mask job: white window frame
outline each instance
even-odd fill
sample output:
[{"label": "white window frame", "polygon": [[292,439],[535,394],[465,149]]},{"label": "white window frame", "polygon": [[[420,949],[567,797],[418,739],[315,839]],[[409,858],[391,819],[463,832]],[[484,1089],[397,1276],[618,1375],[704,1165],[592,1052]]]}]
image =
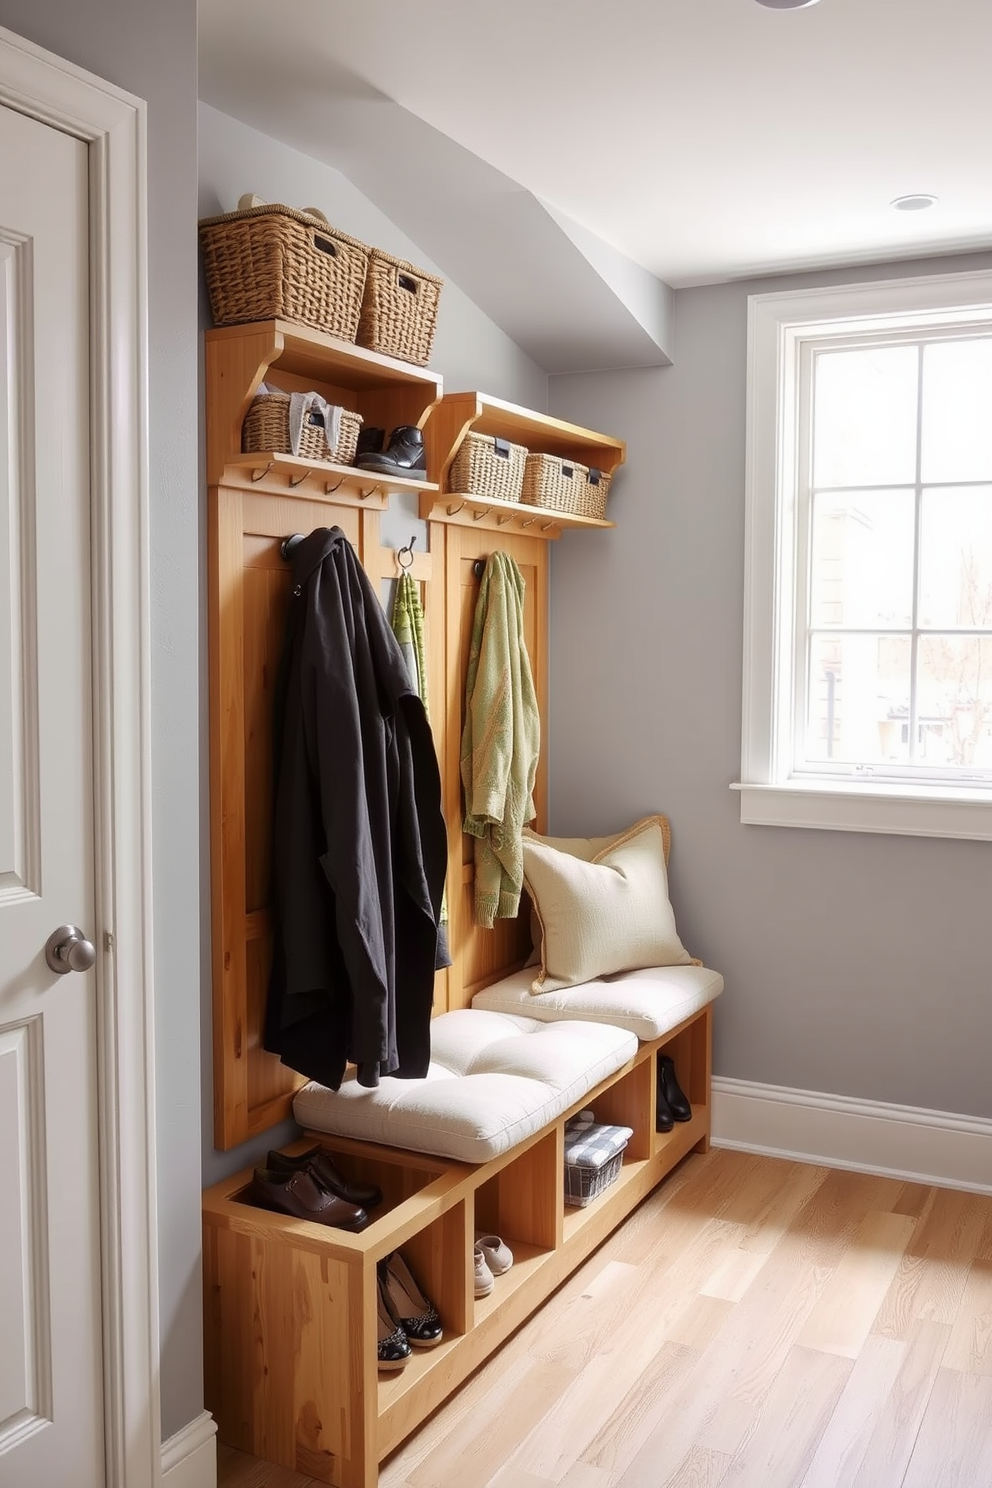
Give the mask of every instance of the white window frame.
[{"label": "white window frame", "polygon": [[927,782],[855,781],[793,773],[794,697],[798,544],[799,370],[805,344],[883,331],[913,332],[950,324],[992,328],[992,272],[975,272],[748,296],[748,333],[742,749],[741,779],[732,787],[740,792],[742,823],[992,840],[992,787],[955,781]]}]

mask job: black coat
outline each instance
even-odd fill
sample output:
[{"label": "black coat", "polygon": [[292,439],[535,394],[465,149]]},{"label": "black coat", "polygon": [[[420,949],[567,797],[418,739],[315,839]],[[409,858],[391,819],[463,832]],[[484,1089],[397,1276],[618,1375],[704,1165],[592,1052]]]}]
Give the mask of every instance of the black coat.
[{"label": "black coat", "polygon": [[427,1073],[438,922],[447,856],[437,757],[423,705],[411,686],[407,666],[375,592],[344,532],[336,527],[314,531],[293,551],[293,586],[276,719],[274,858],[274,957],[266,1015],[265,1046],[292,1068],[336,1090],[349,1060],[357,1065],[359,1082],[372,1087],[384,1073],[416,1078]]}]

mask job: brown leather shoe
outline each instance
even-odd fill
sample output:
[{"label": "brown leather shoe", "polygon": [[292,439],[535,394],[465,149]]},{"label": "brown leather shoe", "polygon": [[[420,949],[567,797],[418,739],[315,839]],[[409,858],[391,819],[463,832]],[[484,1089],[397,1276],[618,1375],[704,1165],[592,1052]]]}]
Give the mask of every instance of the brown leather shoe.
[{"label": "brown leather shoe", "polygon": [[256,1168],[246,1196],[249,1203],[294,1217],[352,1231],[362,1230],[368,1223],[368,1215],[361,1207],[348,1203],[319,1184],[311,1173],[305,1171],[282,1173]]},{"label": "brown leather shoe", "polygon": [[310,1171],[319,1183],[331,1193],[351,1204],[368,1209],[380,1204],[383,1196],[380,1188],[374,1185],[349,1182],[337,1168],[328,1152],[318,1145],[295,1157],[271,1149],[267,1155],[267,1163],[270,1171],[280,1174],[302,1171]]}]

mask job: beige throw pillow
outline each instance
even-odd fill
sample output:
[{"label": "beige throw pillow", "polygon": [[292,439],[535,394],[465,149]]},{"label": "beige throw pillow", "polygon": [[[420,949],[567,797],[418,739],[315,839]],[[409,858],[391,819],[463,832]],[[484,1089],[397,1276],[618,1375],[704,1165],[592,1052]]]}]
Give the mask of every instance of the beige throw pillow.
[{"label": "beige throw pillow", "polygon": [[[534,992],[553,991],[619,972],[650,966],[691,964],[691,959],[680,941],[668,895],[666,860],[669,839],[667,819],[654,815],[639,822],[618,838],[608,840],[590,861],[548,845],[556,839],[542,839],[525,832],[523,840],[525,884],[542,927],[541,969],[530,989]],[[558,839],[575,842],[591,839]]]}]

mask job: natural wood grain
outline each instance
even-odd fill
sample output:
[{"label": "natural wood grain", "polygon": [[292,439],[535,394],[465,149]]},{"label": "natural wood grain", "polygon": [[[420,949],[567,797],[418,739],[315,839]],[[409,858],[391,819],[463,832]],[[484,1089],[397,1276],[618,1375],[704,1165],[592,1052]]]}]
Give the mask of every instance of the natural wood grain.
[{"label": "natural wood grain", "polygon": [[[912,1186],[735,1152],[693,1154],[471,1379],[380,1467],[380,1488],[561,1488],[933,1488],[988,1488],[992,1481],[992,1376],[987,1372],[991,1269],[986,1259],[966,1259],[992,1224],[992,1197]],[[878,1331],[900,1269],[913,1261],[914,1296],[945,1297],[949,1253],[964,1269],[952,1321],[907,1317],[902,1338]],[[243,1479],[222,1464],[220,1488],[309,1488],[305,1478]]]}]

